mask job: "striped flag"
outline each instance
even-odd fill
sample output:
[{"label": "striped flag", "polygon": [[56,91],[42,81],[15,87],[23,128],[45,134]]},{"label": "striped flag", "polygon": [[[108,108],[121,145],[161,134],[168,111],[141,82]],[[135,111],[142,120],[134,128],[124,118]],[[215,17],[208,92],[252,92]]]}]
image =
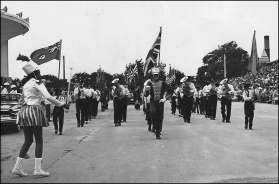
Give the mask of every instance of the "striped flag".
[{"label": "striped flag", "polygon": [[175,79],[175,72],[176,74],[175,69],[172,69],[171,74],[169,74],[169,77],[166,81],[166,82],[169,86]]},{"label": "striped flag", "polygon": [[161,37],[162,29],[160,26],[160,31],[158,36],[155,41],[148,53],[146,59],[144,66],[144,71],[143,69],[144,76],[144,78],[149,70],[150,69],[156,65],[156,61],[160,52],[161,41]]}]

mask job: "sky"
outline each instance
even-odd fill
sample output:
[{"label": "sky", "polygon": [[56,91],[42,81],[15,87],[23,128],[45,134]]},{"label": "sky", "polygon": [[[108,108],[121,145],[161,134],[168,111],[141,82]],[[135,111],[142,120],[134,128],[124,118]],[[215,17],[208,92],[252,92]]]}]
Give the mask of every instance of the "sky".
[{"label": "sky", "polygon": [[[234,41],[250,55],[254,31],[256,31],[257,52],[260,57],[264,48],[264,36],[268,35],[270,44],[270,57],[271,61],[278,59],[278,1],[160,1],[59,1],[1,1],[1,9],[7,6],[9,14],[23,13],[22,19],[29,17],[30,29],[24,36],[20,35],[9,40],[9,77],[22,79],[25,74],[22,67],[27,63],[15,60],[19,53],[29,56],[35,50],[52,45],[62,39],[62,46],[61,55],[65,57],[65,75],[68,80],[71,74],[85,72],[89,74],[96,72],[99,67],[110,74],[121,73],[125,72],[125,66],[138,60],[145,61],[148,52],[159,33],[161,26],[162,30],[160,62],[166,63],[166,73],[170,65],[187,75],[196,75],[199,67],[203,66],[202,59],[205,55],[218,48],[219,45]],[[53,60],[39,66],[42,75],[48,74],[58,76],[59,60]],[[63,78],[62,62],[61,60],[60,78]]]}]

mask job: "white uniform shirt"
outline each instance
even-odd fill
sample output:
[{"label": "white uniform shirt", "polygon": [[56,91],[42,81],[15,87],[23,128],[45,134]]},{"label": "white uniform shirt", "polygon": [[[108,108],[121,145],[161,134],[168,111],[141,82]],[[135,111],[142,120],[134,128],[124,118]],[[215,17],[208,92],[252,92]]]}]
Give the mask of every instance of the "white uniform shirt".
[{"label": "white uniform shirt", "polygon": [[77,87],[74,89],[74,93],[75,99],[78,99],[78,96],[79,88],[80,90],[80,99],[85,99],[85,94],[84,89],[86,88],[82,88],[81,90],[79,87]]},{"label": "white uniform shirt", "polygon": [[210,85],[205,85],[203,89],[203,96],[207,96],[209,91],[210,91],[211,87]]},{"label": "white uniform shirt", "polygon": [[49,94],[44,84],[43,83],[39,84],[37,82],[39,81],[32,78],[23,86],[23,92],[20,100],[20,104],[22,105],[25,103],[28,105],[41,105],[41,102],[45,100],[46,99],[55,105],[60,107],[61,106],[65,104],[57,100],[52,96]]},{"label": "white uniform shirt", "polygon": [[91,94],[91,93],[90,89],[84,88],[84,93],[87,99],[88,98],[89,98]]}]

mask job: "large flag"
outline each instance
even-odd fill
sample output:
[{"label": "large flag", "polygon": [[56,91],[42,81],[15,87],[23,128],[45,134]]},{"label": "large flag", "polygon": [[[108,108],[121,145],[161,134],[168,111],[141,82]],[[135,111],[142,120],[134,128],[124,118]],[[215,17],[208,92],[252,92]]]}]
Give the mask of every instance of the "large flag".
[{"label": "large flag", "polygon": [[161,38],[162,29],[160,26],[160,31],[158,36],[155,41],[148,53],[146,59],[144,66],[144,71],[143,69],[144,77],[145,77],[147,72],[150,70],[148,69],[150,69],[156,65],[158,56],[160,54]]},{"label": "large flag", "polygon": [[168,80],[167,78],[166,83],[170,85],[175,79],[176,78],[175,74],[176,72],[174,68],[173,68],[169,75]]},{"label": "large flag", "polygon": [[59,60],[60,60],[61,48],[62,40],[60,40],[60,41],[54,44],[47,47],[36,50],[32,53],[31,53],[30,57],[32,61],[33,61],[39,65],[43,64],[44,63],[48,62],[54,59]]},{"label": "large flag", "polygon": [[256,76],[257,69],[258,63],[257,45],[256,44],[256,36],[255,38],[256,31],[254,31],[253,39],[252,44],[251,54],[249,59],[248,66],[248,70],[250,70],[252,72],[253,76]]}]

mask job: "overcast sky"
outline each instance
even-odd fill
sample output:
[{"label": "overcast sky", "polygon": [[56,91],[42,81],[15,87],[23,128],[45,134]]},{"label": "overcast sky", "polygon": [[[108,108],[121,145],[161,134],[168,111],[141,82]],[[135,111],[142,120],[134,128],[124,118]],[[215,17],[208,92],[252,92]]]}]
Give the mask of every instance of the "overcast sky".
[{"label": "overcast sky", "polygon": [[[75,1],[63,1],[59,2],[53,1],[31,1],[27,2],[21,1],[1,1],[1,8],[7,5],[8,13],[14,14],[22,12],[24,18],[29,17],[30,29],[24,36],[18,36],[9,40],[9,75],[13,78],[17,77],[21,79],[24,75],[22,68],[25,63],[16,60],[19,53],[29,56],[33,51],[53,44],[62,39],[62,56],[65,56],[66,67],[66,79],[70,74],[70,67],[74,68],[71,73],[85,72],[89,73],[96,72],[100,64],[102,69],[111,74],[124,72],[125,65],[139,59],[145,60],[148,52],[162,27],[161,50],[161,56],[160,61],[166,63],[168,72],[169,64],[188,75],[196,75],[198,68],[202,66],[202,58],[208,53],[227,42],[234,41],[250,55],[254,30],[256,30],[256,36],[258,56],[260,57],[264,48],[264,36],[269,34],[271,61],[278,59],[278,1],[215,1],[179,1],[175,2],[169,1],[159,2],[139,1],[121,2],[117,1],[105,2],[85,1],[81,2]],[[40,66],[42,75],[49,74],[57,76],[58,72],[59,61],[53,60]],[[60,78],[64,77],[61,64]]]}]

